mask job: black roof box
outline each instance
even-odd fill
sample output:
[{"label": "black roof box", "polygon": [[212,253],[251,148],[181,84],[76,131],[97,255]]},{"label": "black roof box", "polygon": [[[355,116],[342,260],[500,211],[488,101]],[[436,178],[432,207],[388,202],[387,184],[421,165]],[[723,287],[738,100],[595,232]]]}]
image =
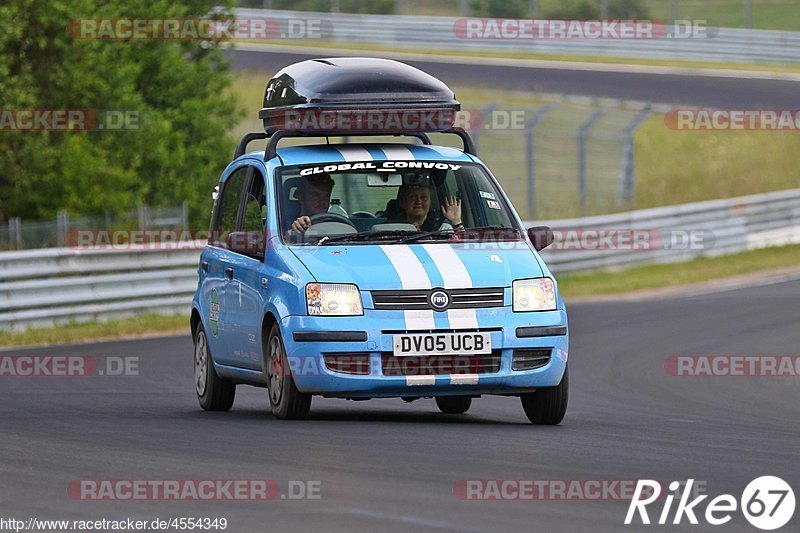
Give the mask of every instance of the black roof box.
[{"label": "black roof box", "polygon": [[448,86],[436,78],[409,65],[391,60],[372,58],[331,58],[309,60],[293,64],[280,71],[267,85],[264,98],[264,106],[259,113],[266,132],[271,133],[280,130],[296,130],[310,134],[324,132],[357,133],[361,132],[442,131],[452,126],[460,104]]}]

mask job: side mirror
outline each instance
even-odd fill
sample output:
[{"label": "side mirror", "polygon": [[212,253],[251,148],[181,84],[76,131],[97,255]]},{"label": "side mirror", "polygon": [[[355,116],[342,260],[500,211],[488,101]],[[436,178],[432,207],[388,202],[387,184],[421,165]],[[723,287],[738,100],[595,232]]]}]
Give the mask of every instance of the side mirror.
[{"label": "side mirror", "polygon": [[226,248],[233,252],[252,257],[264,258],[265,236],[262,231],[235,231],[229,233],[226,238]]},{"label": "side mirror", "polygon": [[534,247],[538,252],[544,249],[554,242],[554,234],[551,228],[547,226],[536,226],[528,229],[528,235]]}]

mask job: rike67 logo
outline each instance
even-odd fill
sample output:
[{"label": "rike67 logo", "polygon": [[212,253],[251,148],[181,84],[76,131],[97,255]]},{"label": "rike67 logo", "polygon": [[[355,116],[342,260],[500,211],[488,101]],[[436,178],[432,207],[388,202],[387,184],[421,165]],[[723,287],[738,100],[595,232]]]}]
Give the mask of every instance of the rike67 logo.
[{"label": "rike67 logo", "polygon": [[[662,525],[669,523],[677,526],[685,518],[690,524],[698,525],[698,514],[710,525],[717,526],[725,524],[731,521],[738,508],[750,524],[761,530],[776,530],[787,524],[794,515],[796,503],[794,493],[790,485],[780,478],[772,476],[762,476],[750,482],[744,490],[739,501],[731,494],[722,494],[708,501],[704,513],[700,512],[700,505],[709,495],[700,495],[690,501],[694,480],[690,479],[684,484],[674,481],[668,487],[670,492],[663,500],[663,506],[656,523]],[[662,497],[661,483],[653,480],[639,480],[625,519],[625,525],[636,524],[635,518],[637,514],[643,525],[651,525],[651,520],[647,507]],[[672,506],[677,498],[678,502],[673,513]]]}]

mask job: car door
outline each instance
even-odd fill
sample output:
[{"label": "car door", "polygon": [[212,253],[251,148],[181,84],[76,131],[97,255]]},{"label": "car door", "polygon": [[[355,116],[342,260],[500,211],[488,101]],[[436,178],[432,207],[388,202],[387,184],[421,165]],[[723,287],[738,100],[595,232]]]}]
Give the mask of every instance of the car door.
[{"label": "car door", "polygon": [[223,175],[220,193],[212,219],[211,230],[211,237],[201,259],[202,268],[206,271],[203,290],[201,296],[204,300],[202,307],[205,311],[204,324],[206,324],[208,340],[215,362],[225,365],[231,365],[236,363],[231,347],[235,337],[228,315],[228,293],[233,272],[234,254],[226,247],[226,236],[237,228],[244,189],[247,184],[249,166],[243,165],[229,170],[227,176]]},{"label": "car door", "polygon": [[230,328],[230,347],[232,351],[232,358],[239,367],[262,370],[261,332],[266,284],[263,271],[266,212],[265,179],[261,169],[251,165],[248,170],[248,179],[241,205],[241,211],[237,228],[238,235],[245,235],[238,240],[245,245],[233,251],[230,256],[229,267],[233,271],[226,290],[226,320]]}]

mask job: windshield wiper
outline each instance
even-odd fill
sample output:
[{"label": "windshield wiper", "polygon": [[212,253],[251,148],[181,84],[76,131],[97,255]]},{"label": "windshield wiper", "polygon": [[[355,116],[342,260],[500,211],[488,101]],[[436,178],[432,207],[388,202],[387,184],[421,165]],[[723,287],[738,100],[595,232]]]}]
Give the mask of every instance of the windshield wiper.
[{"label": "windshield wiper", "polygon": [[425,239],[430,237],[444,235],[450,236],[455,231],[451,228],[445,228],[431,231],[416,233],[399,240],[398,243],[406,243],[413,242]]},{"label": "windshield wiper", "polygon": [[359,242],[373,239],[378,240],[401,237],[410,233],[406,230],[384,230],[378,231],[362,232],[340,235],[332,237],[324,236],[315,243],[317,245],[322,245],[332,243],[352,241],[353,242]]},{"label": "windshield wiper", "polygon": [[490,225],[489,226],[469,227],[467,231],[472,231],[476,230],[480,231],[501,230],[508,230],[518,232],[516,228],[499,225]]}]

